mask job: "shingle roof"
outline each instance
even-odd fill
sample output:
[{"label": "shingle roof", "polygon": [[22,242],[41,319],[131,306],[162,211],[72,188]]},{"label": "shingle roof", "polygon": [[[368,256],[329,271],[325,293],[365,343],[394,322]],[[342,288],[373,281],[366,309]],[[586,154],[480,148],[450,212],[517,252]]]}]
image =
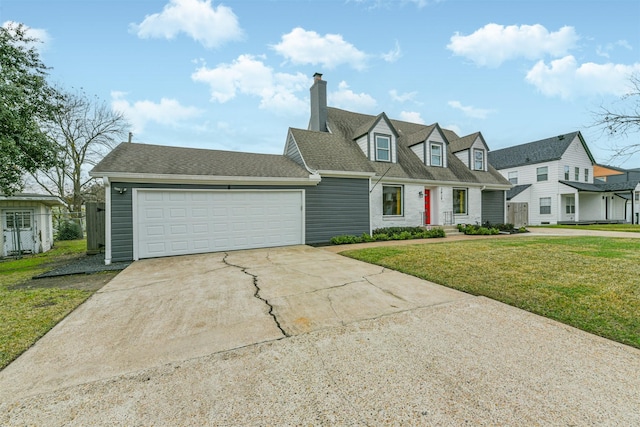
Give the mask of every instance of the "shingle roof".
[{"label": "shingle roof", "polygon": [[531,186],[531,184],[524,184],[520,185],[516,185],[510,189],[506,192],[506,199],[509,200],[521,193],[525,190]]},{"label": "shingle roof", "polygon": [[607,183],[587,183],[583,182],[567,181],[562,180],[558,182],[576,189],[579,191],[592,192],[606,192],[629,191],[633,191],[637,185],[639,181],[630,181]]},{"label": "shingle roof", "polygon": [[472,134],[450,141],[450,150],[454,153],[461,151],[470,149],[476,139],[480,136],[480,131]]},{"label": "shingle roof", "polygon": [[[562,135],[501,149],[490,151],[488,155],[489,163],[498,170],[516,167],[525,165],[542,163],[560,159],[568,147],[577,135],[581,138],[580,132],[573,132],[568,134]],[[585,149],[590,157],[592,156],[585,144]]]},{"label": "shingle roof", "polygon": [[[330,107],[327,111],[329,133],[294,129],[290,130],[307,165],[311,168],[317,170],[345,171],[370,173],[391,178],[425,180],[445,182],[461,182],[494,185],[511,185],[504,177],[491,167],[489,172],[472,171],[465,165],[449,150],[447,157],[448,168],[426,166],[409,147],[417,142],[424,141],[436,125],[425,125],[389,119],[398,134],[397,163],[380,162],[370,161],[357,144],[354,139],[369,131],[376,120],[387,116],[383,113],[377,116],[361,114]],[[458,139],[454,132],[442,132]]]},{"label": "shingle roof", "polygon": [[106,173],[127,173],[165,175],[205,176],[235,176],[258,177],[296,178],[308,178],[310,173],[302,167],[283,155],[262,154],[226,151],[177,147],[125,142],[120,144],[92,169],[91,174],[96,177]]}]

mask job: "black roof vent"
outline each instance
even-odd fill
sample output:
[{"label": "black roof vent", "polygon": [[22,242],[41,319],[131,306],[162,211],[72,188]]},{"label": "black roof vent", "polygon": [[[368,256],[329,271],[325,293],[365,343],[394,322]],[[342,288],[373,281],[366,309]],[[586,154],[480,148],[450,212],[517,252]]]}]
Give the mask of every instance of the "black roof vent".
[{"label": "black roof vent", "polygon": [[560,135],[556,138],[558,138],[558,140],[563,140],[564,139],[564,135]]}]

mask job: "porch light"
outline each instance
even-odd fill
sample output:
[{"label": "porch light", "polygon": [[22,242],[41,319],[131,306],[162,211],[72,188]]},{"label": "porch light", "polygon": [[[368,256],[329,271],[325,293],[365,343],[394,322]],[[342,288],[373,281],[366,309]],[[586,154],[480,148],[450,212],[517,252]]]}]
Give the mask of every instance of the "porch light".
[{"label": "porch light", "polygon": [[418,194],[420,198],[423,198],[424,196],[423,192],[421,190]]}]

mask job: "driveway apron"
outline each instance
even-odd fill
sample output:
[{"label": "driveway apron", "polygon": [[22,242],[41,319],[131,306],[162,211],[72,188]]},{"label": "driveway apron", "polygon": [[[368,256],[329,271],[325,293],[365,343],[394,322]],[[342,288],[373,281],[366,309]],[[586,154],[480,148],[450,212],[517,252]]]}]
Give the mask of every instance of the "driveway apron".
[{"label": "driveway apron", "polygon": [[482,297],[475,297],[406,275],[346,258],[324,249],[298,246],[145,260],[133,263],[0,373],[0,425],[125,425],[226,425],[640,425],[640,351]]},{"label": "driveway apron", "polygon": [[133,263],[38,341],[35,345],[0,373],[0,398],[45,392],[159,365],[193,358],[320,329],[372,318],[417,307],[438,304],[468,297],[468,295],[395,272],[306,246],[193,255],[143,260]]}]

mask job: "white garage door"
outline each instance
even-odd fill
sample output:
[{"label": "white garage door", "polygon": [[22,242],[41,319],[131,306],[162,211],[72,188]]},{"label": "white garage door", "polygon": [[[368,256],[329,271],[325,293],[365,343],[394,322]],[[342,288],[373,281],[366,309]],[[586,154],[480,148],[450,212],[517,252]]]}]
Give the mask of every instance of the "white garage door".
[{"label": "white garage door", "polygon": [[134,207],[134,255],[135,259],[232,250],[304,244],[303,231],[303,192],[299,190],[293,191],[233,191],[137,190],[134,199],[136,203]]}]

